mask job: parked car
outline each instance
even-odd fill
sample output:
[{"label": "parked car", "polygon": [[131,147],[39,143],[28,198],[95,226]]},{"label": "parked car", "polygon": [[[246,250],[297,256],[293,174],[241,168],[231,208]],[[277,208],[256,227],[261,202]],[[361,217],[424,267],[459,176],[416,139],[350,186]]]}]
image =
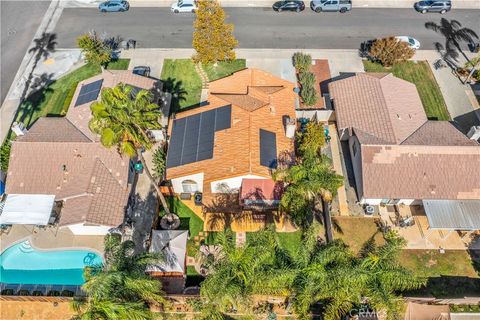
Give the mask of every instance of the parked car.
[{"label": "parked car", "polygon": [[438,12],[442,14],[443,14],[451,10],[451,1],[439,1],[432,0],[428,1],[420,1],[415,3],[414,6],[415,10],[424,14],[424,13],[431,12]]},{"label": "parked car", "polygon": [[132,73],[135,74],[140,75],[145,77],[149,77],[150,75],[150,71],[151,71],[150,67],[146,66],[137,66],[133,68]]},{"label": "parked car", "polygon": [[102,12],[123,12],[129,10],[129,3],[126,1],[105,1],[100,4],[98,8]]},{"label": "parked car", "polygon": [[290,1],[286,0],[288,1],[278,1],[274,3],[272,7],[274,11],[280,12],[285,11],[294,11],[299,12],[304,10],[305,9],[305,5],[303,1]]},{"label": "parked car", "polygon": [[407,36],[396,36],[398,37],[394,37],[400,41],[405,42],[411,47],[409,48],[411,48],[416,50],[420,48],[420,43],[417,39]]},{"label": "parked car", "polygon": [[317,13],[322,12],[339,12],[344,13],[351,10],[352,8],[352,1],[350,0],[313,0],[310,4],[311,9]]},{"label": "parked car", "polygon": [[180,0],[177,2],[173,3],[171,7],[171,11],[175,13],[186,13],[184,12],[192,13],[196,11],[197,10],[197,6],[195,1],[191,0]]}]

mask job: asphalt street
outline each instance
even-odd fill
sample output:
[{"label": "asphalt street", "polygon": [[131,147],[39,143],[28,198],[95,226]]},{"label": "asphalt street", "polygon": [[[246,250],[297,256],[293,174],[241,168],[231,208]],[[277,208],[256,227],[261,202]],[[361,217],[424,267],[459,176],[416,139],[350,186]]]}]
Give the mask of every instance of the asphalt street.
[{"label": "asphalt street", "polygon": [[[285,12],[277,13],[268,8],[226,8],[229,19],[235,26],[234,32],[241,48],[300,48],[323,49],[357,49],[363,41],[390,35],[406,35],[415,37],[422,43],[422,49],[434,49],[434,42],[445,42],[443,37],[425,28],[425,23],[431,21],[439,23],[442,18],[459,21],[463,26],[471,29],[480,35],[480,10],[454,10],[444,15],[436,14],[420,14],[411,9],[355,9],[348,13],[314,13],[308,8],[302,13]],[[125,39],[135,39],[140,47],[151,48],[191,48],[193,14],[172,14],[168,8],[131,8],[129,12],[119,13],[100,13],[96,8],[66,8],[56,27],[59,48],[75,48],[75,38],[90,29],[113,36],[119,36]]]},{"label": "asphalt street", "polygon": [[24,56],[27,51],[32,40],[51,1],[0,1],[1,21],[1,41],[0,45],[1,59],[0,57],[1,73],[0,100],[3,102],[15,76]]}]

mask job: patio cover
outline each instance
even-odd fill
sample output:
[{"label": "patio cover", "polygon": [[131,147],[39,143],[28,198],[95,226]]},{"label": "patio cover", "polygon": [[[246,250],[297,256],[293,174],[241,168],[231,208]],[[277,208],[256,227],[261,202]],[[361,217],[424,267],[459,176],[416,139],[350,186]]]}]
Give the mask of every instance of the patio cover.
[{"label": "patio cover", "polygon": [[153,253],[163,253],[164,257],[164,261],[158,263],[147,267],[147,271],[152,272],[172,272],[185,273],[186,245],[188,237],[188,230],[153,230],[152,233],[151,246],[149,251]]},{"label": "patio cover", "polygon": [[13,225],[47,225],[53,209],[54,203],[55,195],[31,194],[8,194],[2,210],[0,214],[0,224]]},{"label": "patio cover", "polygon": [[480,230],[480,200],[423,200],[424,209],[428,219],[430,229],[455,230],[463,230],[467,231]]},{"label": "patio cover", "polygon": [[247,205],[260,205],[265,204],[274,205],[278,205],[282,195],[283,191],[283,184],[274,182],[272,179],[257,179],[243,178],[242,181],[240,196],[240,200],[242,204]]}]

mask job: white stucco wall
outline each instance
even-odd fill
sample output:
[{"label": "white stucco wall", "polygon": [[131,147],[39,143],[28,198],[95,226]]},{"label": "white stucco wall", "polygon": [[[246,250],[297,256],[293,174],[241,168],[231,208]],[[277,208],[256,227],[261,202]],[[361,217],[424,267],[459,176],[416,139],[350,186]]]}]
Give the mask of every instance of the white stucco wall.
[{"label": "white stucco wall", "polygon": [[180,193],[184,192],[182,186],[182,182],[186,180],[191,180],[195,181],[198,185],[198,190],[199,192],[203,192],[203,190],[204,172],[196,174],[190,175],[189,175],[173,179],[171,179],[172,186],[175,193]]},{"label": "white stucco wall", "polygon": [[106,235],[108,232],[112,227],[113,226],[86,226],[82,224],[74,224],[76,225],[72,225],[68,226],[72,233],[76,235]]},{"label": "white stucco wall", "polygon": [[243,178],[244,179],[265,179],[267,178],[255,175],[245,175],[241,176],[235,177],[230,178],[211,182],[211,189],[213,193],[238,192],[241,186]]}]

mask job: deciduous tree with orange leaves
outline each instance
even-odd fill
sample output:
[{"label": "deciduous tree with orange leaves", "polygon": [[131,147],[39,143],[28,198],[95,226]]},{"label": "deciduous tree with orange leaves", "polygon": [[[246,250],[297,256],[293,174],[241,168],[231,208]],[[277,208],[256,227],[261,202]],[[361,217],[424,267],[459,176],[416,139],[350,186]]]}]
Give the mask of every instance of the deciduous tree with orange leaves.
[{"label": "deciduous tree with orange leaves", "polygon": [[205,64],[210,63],[215,63],[221,61],[235,60],[235,54],[234,49],[238,43],[233,34],[234,25],[225,22],[226,15],[223,9],[216,0],[204,0],[198,2],[198,9],[196,12],[196,19],[194,23],[193,44],[193,48],[197,51],[193,58],[196,63],[200,62]]}]

